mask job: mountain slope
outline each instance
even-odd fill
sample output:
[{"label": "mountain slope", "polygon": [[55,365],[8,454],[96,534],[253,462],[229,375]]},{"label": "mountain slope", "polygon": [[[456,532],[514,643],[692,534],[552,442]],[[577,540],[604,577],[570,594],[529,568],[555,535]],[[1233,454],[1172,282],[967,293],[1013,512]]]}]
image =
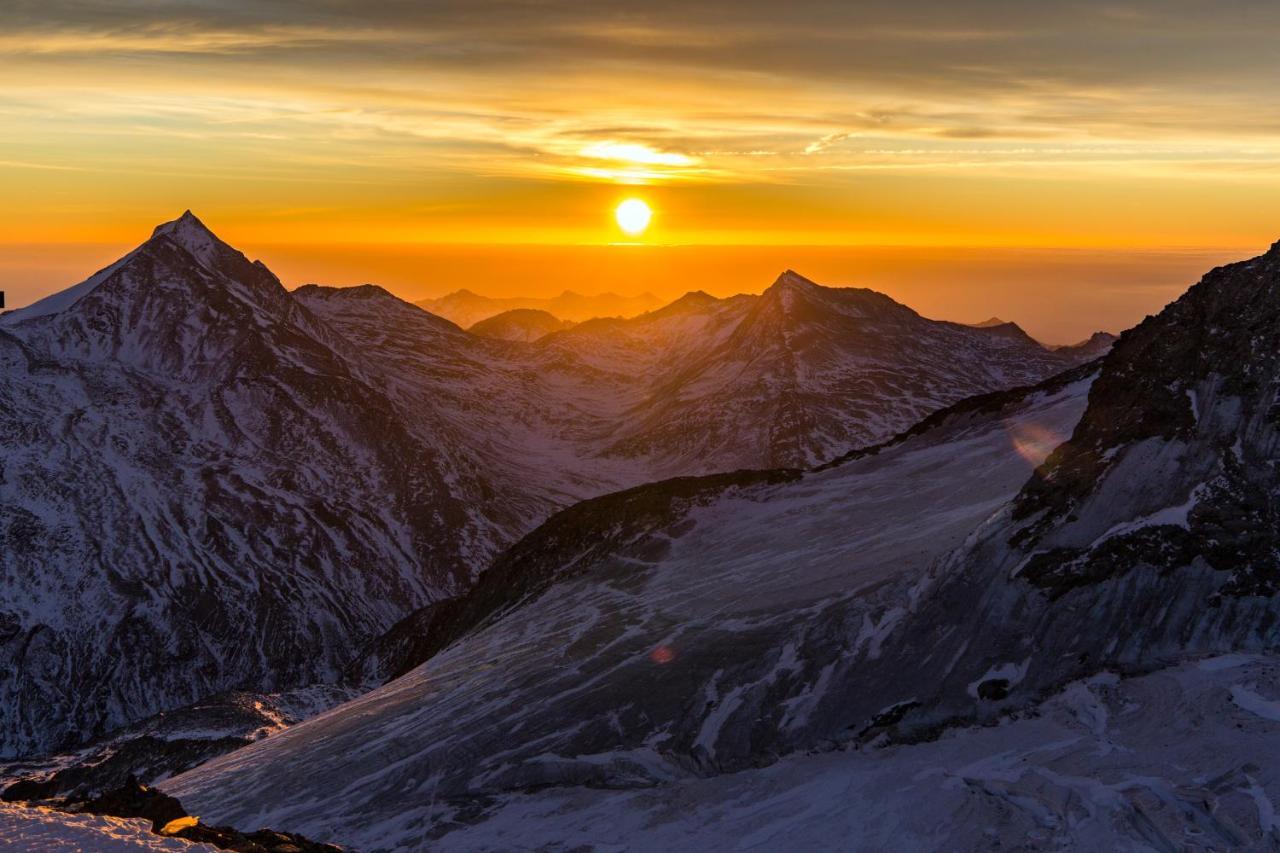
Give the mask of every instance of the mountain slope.
[{"label": "mountain slope", "polygon": [[0,756],[53,748],[231,687],[277,689],[333,678],[356,645],[385,629],[410,608],[461,590],[494,543],[491,530],[476,520],[471,498],[481,490],[403,426],[404,419],[349,344],[297,303],[265,268],[242,258],[189,215],[159,228],[148,242],[77,289],[0,318],[0,572],[6,592],[0,604],[0,658],[9,676],[0,682]]},{"label": "mountain slope", "polygon": [[[1275,846],[1274,802],[1280,779],[1253,758],[1280,718],[1275,654],[1280,651],[1275,460],[1280,439],[1280,250],[1214,271],[1171,306],[1121,337],[1093,377],[1076,374],[1028,392],[980,397],[933,416],[898,440],[812,472],[658,484],[570,508],[506,552],[470,595],[425,619],[427,663],[353,703],[173,779],[169,786],[207,812],[249,825],[262,819],[367,845],[410,846],[441,835],[445,846],[505,837],[521,812],[549,822],[520,841],[570,840],[599,800],[585,789],[622,789],[593,818],[660,831],[671,818],[648,807],[704,792],[715,815],[773,809],[777,782],[817,774],[888,814],[932,804],[971,827],[974,813],[1035,830],[1047,845],[1181,847],[1188,838],[1206,847]],[[802,752],[835,745],[869,747],[900,744],[853,759],[835,773]],[[336,798],[285,782],[304,768],[355,781]],[[920,842],[988,850],[992,837],[919,836]],[[958,799],[927,784],[939,767],[970,793]],[[959,730],[972,723],[1003,724],[998,736]],[[834,809],[819,787],[813,790],[814,817]],[[752,770],[792,754],[775,772]],[[1118,678],[1161,671],[1131,685]]]},{"label": "mountain slope", "polygon": [[[366,342],[365,355],[394,361],[398,369],[419,372],[438,399],[459,398],[472,413],[489,399],[504,413],[538,412],[536,420],[523,413],[520,419],[538,434],[534,444],[553,453],[574,481],[622,488],[655,479],[752,467],[808,466],[858,446],[887,439],[932,412],[968,396],[1034,382],[1089,359],[1075,351],[1051,352],[1011,325],[986,330],[927,319],[873,290],[824,288],[788,271],[761,295],[717,299],[697,290],[658,310],[630,318],[594,319],[539,339],[534,346],[484,349],[485,367],[467,379],[492,389],[480,395],[463,395],[438,383],[448,352],[404,345],[413,339],[407,331],[424,323],[384,294],[380,313],[346,312],[341,302],[315,300],[316,294],[342,294],[341,290],[305,288],[297,292],[302,301],[350,338]],[[510,377],[500,389],[488,377],[489,370]],[[581,499],[610,489],[589,486],[575,495]],[[476,351],[476,345],[453,341],[450,346]],[[520,433],[518,429],[496,427],[496,435]]]},{"label": "mountain slope", "polygon": [[[907,591],[936,557],[963,541],[973,526],[1011,498],[1041,457],[1025,458],[1011,448],[1026,435],[1067,434],[1081,412],[1090,378],[1081,374],[1034,391],[997,395],[956,408],[901,440],[818,472],[749,473],[654,484],[566,509],[502,556],[465,602],[433,626],[441,652],[412,673],[309,722],[176,778],[165,785],[204,813],[245,825],[268,821],[368,847],[413,846],[459,819],[478,820],[486,797],[553,784],[646,785],[688,775],[743,768],[801,744],[812,744],[840,730],[815,713],[834,684],[832,660],[876,648],[904,610]],[[321,796],[301,779],[304,773],[351,780],[339,798]],[[388,768],[383,750],[405,757]]]},{"label": "mountain slope", "polygon": [[473,334],[506,340],[532,342],[542,338],[549,334],[571,328],[574,322],[561,320],[548,312],[536,309],[513,309],[477,322],[468,329]]},{"label": "mountain slope", "polygon": [[1058,347],[1054,350],[1061,354],[1070,355],[1084,359],[1090,359],[1100,357],[1110,351],[1118,339],[1116,335],[1100,331],[1094,333],[1090,338],[1075,344]]},{"label": "mountain slope", "polygon": [[1075,361],[1016,335],[930,321],[872,291],[826,289],[788,273],[763,295],[717,299],[699,291],[633,319],[595,319],[530,343],[481,338],[372,286],[342,289],[308,286],[289,294],[267,268],[221,242],[190,213],[158,228],[148,242],[82,284],[0,319],[0,532],[6,543],[0,561],[8,595],[0,604],[0,660],[14,675],[0,684],[0,757],[70,746],[114,728],[228,689],[275,691],[335,678],[369,642],[421,606],[463,593],[495,555],[562,506],[655,479],[752,467],[807,465],[880,439],[961,397],[1043,377]]},{"label": "mountain slope", "polygon": [[682,355],[676,368],[653,384],[645,401],[617,434],[609,452],[630,455],[662,448],[668,456],[718,459],[720,468],[816,465],[850,448],[885,440],[931,413],[965,397],[1035,382],[1082,361],[1071,356],[1052,353],[1021,332],[1010,334],[1006,327],[983,329],[922,318],[912,310],[874,291],[850,288],[824,288],[788,270],[757,299],[742,303],[743,315],[729,333],[720,338],[698,333],[707,342],[700,350]]},{"label": "mountain slope", "polygon": [[1280,659],[1234,655],[1208,659],[1128,680],[1109,674],[1071,683],[1031,713],[991,727],[955,730],[934,741],[868,750],[837,750],[791,755],[767,767],[639,789],[559,787],[494,797],[483,820],[461,820],[431,848],[440,851],[572,849],[598,844],[602,838],[625,838],[631,849],[698,852],[721,849],[990,851],[995,850],[1274,850],[1280,840],[1274,805],[1280,797],[1280,778],[1259,756],[1269,754],[1280,731]]},{"label": "mountain slope", "polygon": [[427,311],[450,320],[465,328],[508,311],[522,309],[540,310],[567,321],[578,322],[601,317],[631,317],[661,307],[662,301],[648,293],[632,296],[621,296],[610,292],[589,296],[566,290],[556,297],[545,298],[523,297],[495,298],[482,296],[464,289],[437,298],[418,301],[417,305]]},{"label": "mountain slope", "polygon": [[983,536],[953,557],[945,580],[902,632],[890,659],[911,657],[946,633],[949,643],[967,642],[974,667],[988,668],[992,701],[976,705],[964,695],[971,672],[944,673],[922,666],[920,676],[934,680],[929,710],[903,722],[911,730],[947,717],[983,718],[1069,679],[1105,667],[1140,670],[1176,662],[1190,655],[1237,651],[1269,651],[1280,647],[1277,554],[1277,391],[1280,381],[1280,244],[1258,258],[1216,269],[1165,310],[1124,334],[1104,362],[1080,425]]}]

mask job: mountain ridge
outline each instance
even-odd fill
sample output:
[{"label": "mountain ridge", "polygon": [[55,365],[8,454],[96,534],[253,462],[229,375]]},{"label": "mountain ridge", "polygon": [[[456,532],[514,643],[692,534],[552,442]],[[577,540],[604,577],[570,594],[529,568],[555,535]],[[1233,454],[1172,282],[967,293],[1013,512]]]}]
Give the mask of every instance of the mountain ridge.
[{"label": "mountain ridge", "polygon": [[488,297],[464,288],[439,297],[421,300],[413,304],[451,320],[465,328],[509,310],[525,308],[544,310],[562,320],[580,322],[597,317],[618,316],[633,316],[661,307],[662,302],[650,293],[644,293],[634,296],[622,296],[608,292],[590,296],[566,290],[553,297]]},{"label": "mountain ridge", "polygon": [[[375,286],[286,290],[270,270],[221,241],[189,211],[112,265],[59,295],[0,317],[0,493],[3,577],[11,578],[11,598],[0,606],[0,661],[18,676],[0,686],[0,756],[63,747],[228,688],[273,691],[337,679],[360,648],[421,606],[460,594],[503,549],[566,505],[652,480],[761,467],[804,467],[887,437],[964,396],[1036,380],[1073,364],[1073,358],[963,327],[928,320],[874,292],[828,289],[786,272],[768,298],[695,296],[669,312],[583,323],[528,344],[476,336]],[[81,698],[71,707],[58,699],[69,688]]]},{"label": "mountain ridge", "polygon": [[[1261,737],[1274,736],[1280,615],[1276,454],[1280,444],[1280,252],[1214,270],[1176,301],[1123,336],[1100,361],[1026,390],[964,401],[888,443],[800,475],[656,484],[569,509],[504,553],[502,570],[465,602],[423,617],[425,663],[327,715],[174,778],[171,789],[223,820],[259,819],[359,844],[389,832],[404,841],[484,837],[486,823],[534,813],[549,821],[544,833],[575,820],[565,804],[605,790],[618,814],[634,814],[656,799],[677,810],[697,790],[718,808],[778,801],[766,769],[784,759],[811,768],[814,754],[834,750],[862,766],[914,767],[910,795],[885,798],[889,808],[919,808],[918,796],[964,790],[948,807],[953,818],[981,809],[1043,829],[1054,844],[1097,838],[1168,847],[1209,825],[1226,846],[1267,846],[1275,838],[1267,807],[1278,782],[1249,756]],[[993,738],[945,771],[924,760],[997,726],[1020,745]],[[357,782],[332,799],[288,781],[303,766]],[[1142,719],[1142,752],[1104,760]],[[431,807],[403,816],[408,802],[421,803],[420,779],[430,777]],[[1058,720],[1049,730],[1031,723],[1045,713]],[[383,749],[405,760],[387,769]],[[728,786],[739,800],[711,797]],[[1081,737],[1091,746],[1066,758]]]}]

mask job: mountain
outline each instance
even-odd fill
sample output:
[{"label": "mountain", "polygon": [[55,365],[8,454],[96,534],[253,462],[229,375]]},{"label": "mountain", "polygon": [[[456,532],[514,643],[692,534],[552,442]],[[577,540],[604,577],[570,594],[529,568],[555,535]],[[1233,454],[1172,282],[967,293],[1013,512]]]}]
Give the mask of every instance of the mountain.
[{"label": "mountain", "polygon": [[609,292],[587,296],[567,290],[557,296],[548,298],[518,297],[495,298],[482,296],[466,289],[462,289],[437,298],[423,300],[415,304],[429,312],[448,319],[465,328],[508,311],[520,309],[540,310],[567,321],[578,322],[600,317],[631,317],[660,307],[663,302],[648,292],[635,296],[622,296]]},{"label": "mountain", "polygon": [[[1088,339],[1073,344],[1049,346],[1048,348],[1061,354],[1085,361],[1100,357],[1108,352],[1117,339],[1115,335],[1102,331],[1094,332]],[[987,320],[969,325],[975,328],[999,330],[1005,334],[1015,338],[1030,337],[1017,324],[993,316]]]},{"label": "mountain", "polygon": [[[1019,643],[1037,651],[1004,689],[1011,703],[1077,674],[1105,667],[1148,668],[1193,654],[1274,650],[1280,640],[1273,628],[1280,613],[1276,502],[1277,384],[1280,379],[1280,246],[1260,257],[1216,269],[1162,312],[1122,335],[1104,362],[1087,411],[1068,442],[1059,447],[987,534],[955,558],[955,575],[938,591],[937,610],[960,603],[993,629],[973,637],[972,650],[992,660]],[[935,704],[940,710],[960,702],[944,691]],[[1070,623],[1079,619],[1093,627],[1083,634]]]},{"label": "mountain", "polygon": [[556,505],[657,479],[739,469],[817,464],[859,445],[882,441],[939,408],[971,395],[1033,382],[1087,360],[1074,352],[1053,353],[1024,334],[930,320],[872,290],[825,288],[788,271],[761,295],[719,299],[695,290],[663,308],[631,318],[596,318],[526,345],[462,335],[456,326],[415,309],[381,289],[302,288],[294,293],[303,304],[402,380],[408,376],[421,399],[412,406],[430,408],[461,431],[484,422],[489,471],[516,466],[507,479],[516,484],[542,484]]},{"label": "mountain", "polygon": [[472,334],[501,339],[531,342],[542,338],[549,334],[570,328],[575,324],[571,321],[564,321],[545,311],[534,309],[513,309],[480,321],[471,326],[469,330]]},{"label": "mountain", "polygon": [[[927,319],[876,291],[853,288],[825,288],[787,270],[760,296],[725,301],[733,321],[710,331],[690,325],[675,334],[700,346],[682,353],[652,386],[643,405],[617,434],[609,451],[625,455],[642,454],[657,449],[689,459],[724,459],[718,468],[807,466],[819,463],[850,448],[882,441],[942,407],[968,396],[1034,382],[1081,362],[1074,354],[1053,354],[1026,335]],[[556,338],[557,343],[574,340],[581,327]],[[708,312],[689,312],[695,320]]]},{"label": "mountain", "polygon": [[[473,824],[528,792],[552,785],[633,788],[752,767],[800,744],[810,745],[843,730],[821,712],[838,659],[877,648],[904,613],[900,600],[936,558],[964,542],[971,529],[1012,498],[1053,444],[1029,438],[1068,434],[1082,412],[1092,376],[1086,370],[1034,389],[999,394],[958,405],[898,439],[817,471],[746,472],[643,486],[567,508],[502,555],[461,603],[443,605],[426,629],[428,663],[353,702],[161,784],[200,814],[236,824],[263,822],[363,848],[413,847],[464,822]],[[345,779],[340,795],[318,794],[307,778]],[[1013,451],[1012,443],[1025,438],[1027,457]],[[388,768],[384,749],[402,757]]]},{"label": "mountain", "polygon": [[[427,662],[352,703],[176,777],[165,786],[204,813],[235,823],[262,821],[357,845],[414,846],[429,838],[442,850],[569,843],[621,827],[640,843],[690,849],[729,837],[750,845],[807,839],[819,847],[860,831],[875,844],[979,850],[1024,843],[1030,831],[1044,847],[1182,849],[1186,847],[1268,849],[1277,842],[1274,812],[1280,777],[1256,759],[1280,730],[1280,562],[1275,541],[1280,372],[1280,248],[1279,244],[1261,258],[1216,269],[1165,310],[1122,335],[1104,359],[1033,387],[964,400],[893,439],[807,472],[782,469],[653,484],[571,506],[503,553],[469,593],[422,613],[414,653]],[[303,772],[345,780],[341,792],[318,796]]]},{"label": "mountain", "polygon": [[1068,345],[1054,348],[1057,352],[1074,356],[1086,360],[1099,357],[1108,353],[1118,339],[1115,335],[1100,331],[1094,333],[1090,338],[1072,345]]},{"label": "mountain", "polygon": [[285,289],[264,264],[251,262],[189,214],[157,228],[149,241],[81,284],[0,319],[0,571],[8,580],[0,611],[0,661],[14,676],[0,683],[0,757],[72,747],[128,724],[223,691],[275,692],[340,678],[373,640],[424,606],[462,595],[497,554],[563,506],[656,479],[752,468],[805,466],[887,438],[927,414],[966,396],[1044,378],[1078,361],[1020,336],[931,321],[873,291],[823,288],[789,271],[762,295],[717,299],[699,291],[632,319],[595,319],[530,343],[480,337],[374,287]]},{"label": "mountain", "polygon": [[0,681],[0,756],[30,753],[78,742],[138,719],[231,688],[276,690],[335,678],[357,645],[380,633],[415,606],[461,591],[498,543],[492,520],[478,516],[488,486],[482,473],[459,467],[441,451],[449,432],[426,411],[415,412],[414,427],[383,389],[381,375],[345,340],[293,298],[267,269],[220,242],[191,213],[163,226],[129,255],[70,290],[0,318],[0,566],[5,592],[0,604],[0,660],[9,676]]}]

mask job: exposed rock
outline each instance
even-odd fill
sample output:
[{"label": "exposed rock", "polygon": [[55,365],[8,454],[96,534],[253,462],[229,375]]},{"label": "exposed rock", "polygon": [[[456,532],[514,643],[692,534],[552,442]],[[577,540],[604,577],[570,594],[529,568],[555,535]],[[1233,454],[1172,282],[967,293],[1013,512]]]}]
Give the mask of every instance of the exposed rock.
[{"label": "exposed rock", "polygon": [[[153,832],[170,837],[210,844],[218,848],[243,853],[341,853],[341,847],[312,841],[300,835],[264,829],[245,833],[229,827],[206,825],[191,817],[176,798],[142,784],[130,776],[123,784],[92,797],[48,801],[41,803],[70,813],[101,815],[123,818],[138,818],[150,821]],[[9,802],[26,799],[15,794],[15,785],[5,792],[4,799]]]}]

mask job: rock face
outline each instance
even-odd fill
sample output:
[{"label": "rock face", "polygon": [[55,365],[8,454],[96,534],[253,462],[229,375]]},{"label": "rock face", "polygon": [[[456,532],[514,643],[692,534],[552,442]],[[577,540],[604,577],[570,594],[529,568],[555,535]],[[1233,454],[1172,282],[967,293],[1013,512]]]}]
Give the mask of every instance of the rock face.
[{"label": "rock face", "polygon": [[359,643],[385,630],[410,608],[462,590],[493,545],[491,522],[476,516],[486,485],[482,476],[459,470],[412,430],[355,349],[291,297],[267,270],[224,245],[190,215],[159,228],[148,242],[80,286],[0,320],[0,622],[0,755],[51,749],[235,686],[272,690],[334,678]]},{"label": "rock face", "polygon": [[[1177,301],[1122,336],[1103,363],[1085,413],[1069,441],[1057,448],[1000,519],[969,547],[955,555],[913,625],[902,627],[898,660],[914,656],[945,634],[950,644],[968,643],[965,668],[921,673],[934,679],[935,699],[903,724],[910,729],[948,717],[982,718],[1072,678],[1105,667],[1139,671],[1176,661],[1188,655],[1275,649],[1280,643],[1277,490],[1277,392],[1280,388],[1280,254],[1279,245],[1260,258],[1215,269]],[[981,683],[1007,681],[996,702],[974,704],[964,696],[975,677]],[[965,621],[942,613],[971,613]]]}]

